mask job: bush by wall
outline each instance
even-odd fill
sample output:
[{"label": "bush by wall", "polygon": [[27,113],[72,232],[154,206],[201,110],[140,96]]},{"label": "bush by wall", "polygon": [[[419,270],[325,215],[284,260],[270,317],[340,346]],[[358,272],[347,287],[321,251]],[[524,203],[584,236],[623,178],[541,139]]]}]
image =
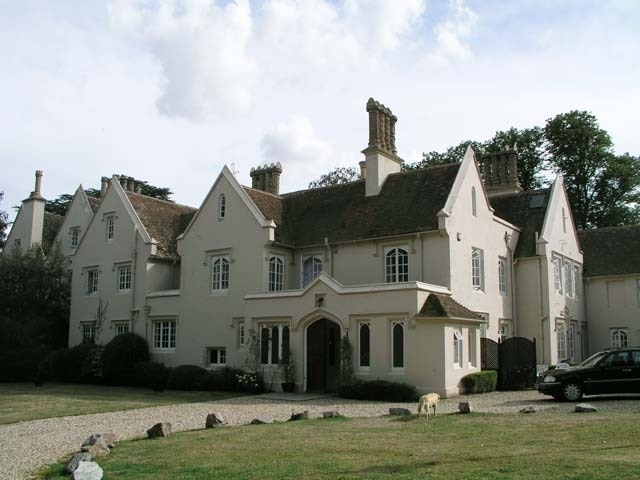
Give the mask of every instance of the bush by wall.
[{"label": "bush by wall", "polygon": [[38,375],[40,380],[45,381],[56,381],[76,383],[102,383],[102,364],[101,360],[103,353],[104,347],[91,344],[82,344],[69,349],[62,349],[54,351],[47,355],[40,364]]},{"label": "bush by wall", "polygon": [[213,380],[208,371],[201,367],[194,365],[181,365],[172,369],[168,377],[167,388],[178,390],[203,390],[212,389]]},{"label": "bush by wall", "polygon": [[31,346],[18,349],[8,349],[0,352],[0,382],[30,381],[36,378],[39,363],[46,354],[46,348],[39,346]]},{"label": "bush by wall", "polygon": [[149,362],[149,351],[147,341],[142,337],[133,333],[127,333],[115,336],[105,347],[103,357],[103,368],[104,378],[106,382],[114,385],[136,385],[136,380],[135,365],[139,362]]},{"label": "bush by wall", "polygon": [[496,390],[497,380],[497,372],[494,370],[487,370],[470,374],[463,377],[460,382],[463,392],[469,394],[482,393],[494,391]]},{"label": "bush by wall", "polygon": [[359,381],[346,385],[340,386],[338,392],[341,397],[346,398],[365,400],[384,401],[396,401],[403,402],[416,401],[418,398],[418,394],[414,386],[404,383],[394,382],[378,380],[364,382]]},{"label": "bush by wall", "polygon": [[165,390],[171,370],[163,364],[155,362],[138,362],[135,366],[136,385],[142,387],[149,388],[157,392]]}]

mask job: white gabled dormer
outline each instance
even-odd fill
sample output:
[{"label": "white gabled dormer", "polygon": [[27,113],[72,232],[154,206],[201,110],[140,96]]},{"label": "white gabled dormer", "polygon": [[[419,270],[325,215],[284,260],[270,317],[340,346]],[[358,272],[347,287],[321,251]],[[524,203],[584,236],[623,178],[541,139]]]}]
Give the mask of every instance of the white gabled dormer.
[{"label": "white gabled dormer", "polygon": [[395,125],[397,119],[387,107],[370,97],[366,107],[369,114],[369,143],[367,148],[361,152],[366,156],[364,162],[360,162],[361,170],[361,175],[366,181],[366,196],[373,196],[378,195],[388,175],[400,172],[403,161],[396,153],[395,140]]}]

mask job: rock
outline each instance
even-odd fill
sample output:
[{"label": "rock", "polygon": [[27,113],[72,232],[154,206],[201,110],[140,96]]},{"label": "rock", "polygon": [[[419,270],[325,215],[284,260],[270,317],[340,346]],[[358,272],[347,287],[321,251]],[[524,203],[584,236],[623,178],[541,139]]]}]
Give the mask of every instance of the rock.
[{"label": "rock", "polygon": [[110,449],[115,447],[117,443],[116,435],[113,433],[103,433],[101,434],[94,434],[86,439],[82,446],[90,446],[95,444],[99,438],[103,438],[106,444]]},{"label": "rock", "polygon": [[269,424],[273,423],[273,419],[272,419],[268,417],[263,417],[261,418],[257,418],[253,419],[250,423],[250,425],[254,425]]},{"label": "rock", "polygon": [[406,408],[396,407],[389,409],[389,415],[407,416],[411,414],[410,410]]},{"label": "rock", "polygon": [[172,428],[171,423],[167,422],[156,423],[151,429],[147,430],[147,434],[149,438],[166,437],[170,436],[172,432]]},{"label": "rock", "polygon": [[580,403],[575,406],[575,412],[580,413],[597,412],[597,408],[590,404],[586,403]]},{"label": "rock", "polygon": [[72,480],[101,480],[103,477],[103,470],[98,464],[94,462],[80,461],[78,467],[73,473]]},{"label": "rock", "polygon": [[458,405],[459,412],[463,414],[468,414],[472,412],[472,406],[471,402],[459,402]]},{"label": "rock", "polygon": [[91,462],[91,454],[87,452],[76,452],[71,458],[65,467],[63,472],[66,474],[71,474],[77,469],[80,462],[82,461],[87,462]]},{"label": "rock", "polygon": [[310,419],[309,418],[309,413],[308,411],[304,411],[300,413],[292,413],[291,417],[290,417],[289,421],[306,420]]},{"label": "rock", "polygon": [[211,413],[207,415],[205,425],[206,429],[225,426],[228,424],[227,420],[225,416],[219,413]]},{"label": "rock", "polygon": [[530,405],[523,407],[520,411],[520,413],[527,414],[536,412],[536,408],[534,406]]},{"label": "rock", "polygon": [[326,411],[328,412],[323,412],[323,418],[339,418],[343,416],[339,413],[340,412],[335,411]]},{"label": "rock", "polygon": [[93,436],[86,440],[89,441],[91,438],[92,444],[84,444],[81,448],[81,452],[86,452],[90,454],[92,458],[96,458],[110,454],[110,450],[105,439],[100,436]]}]

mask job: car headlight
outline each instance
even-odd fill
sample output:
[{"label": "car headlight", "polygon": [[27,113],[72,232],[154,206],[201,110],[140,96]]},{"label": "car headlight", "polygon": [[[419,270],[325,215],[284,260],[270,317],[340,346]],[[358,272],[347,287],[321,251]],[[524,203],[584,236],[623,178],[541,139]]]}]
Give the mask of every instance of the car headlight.
[{"label": "car headlight", "polygon": [[556,382],[556,377],[551,375],[546,375],[543,380],[544,383],[551,383]]}]

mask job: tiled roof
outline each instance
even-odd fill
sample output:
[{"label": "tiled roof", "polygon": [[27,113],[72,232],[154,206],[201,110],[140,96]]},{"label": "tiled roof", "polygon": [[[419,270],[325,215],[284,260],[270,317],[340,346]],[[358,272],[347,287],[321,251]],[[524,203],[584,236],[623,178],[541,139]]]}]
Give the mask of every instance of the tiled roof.
[{"label": "tiled roof", "polygon": [[126,192],[126,194],[150,236],[157,242],[157,256],[170,256],[176,254],[176,238],[183,232],[191,217],[195,213],[196,209],[182,205],[131,192]]},{"label": "tiled roof", "polygon": [[419,313],[420,316],[432,318],[460,318],[481,321],[483,319],[475,313],[454,300],[450,296],[441,294],[431,293],[423,305]]},{"label": "tiled roof", "polygon": [[92,209],[93,213],[95,213],[100,205],[102,201],[102,198],[99,198],[87,196],[88,201],[90,206]]},{"label": "tiled roof", "polygon": [[297,247],[323,244],[325,237],[331,242],[349,241],[434,230],[438,228],[437,214],[444,206],[460,165],[455,163],[408,172],[389,175],[378,196],[365,196],[365,180],[321,188],[307,190],[276,196],[250,189],[246,190],[266,218],[273,220],[277,224],[276,241]]},{"label": "tiled roof", "polygon": [[514,254],[516,258],[536,256],[536,232],[540,235],[543,225],[550,194],[550,188],[523,192],[490,198],[491,205],[494,209],[497,216],[515,225],[521,229],[519,240]]},{"label": "tiled roof", "polygon": [[640,274],[640,225],[601,228],[592,230],[583,230],[578,232],[579,242],[584,254],[584,275],[588,277],[614,275]]},{"label": "tiled roof", "polygon": [[42,244],[43,253],[47,254],[51,248],[58,232],[62,225],[64,220],[63,216],[47,212],[45,212],[43,221]]}]

